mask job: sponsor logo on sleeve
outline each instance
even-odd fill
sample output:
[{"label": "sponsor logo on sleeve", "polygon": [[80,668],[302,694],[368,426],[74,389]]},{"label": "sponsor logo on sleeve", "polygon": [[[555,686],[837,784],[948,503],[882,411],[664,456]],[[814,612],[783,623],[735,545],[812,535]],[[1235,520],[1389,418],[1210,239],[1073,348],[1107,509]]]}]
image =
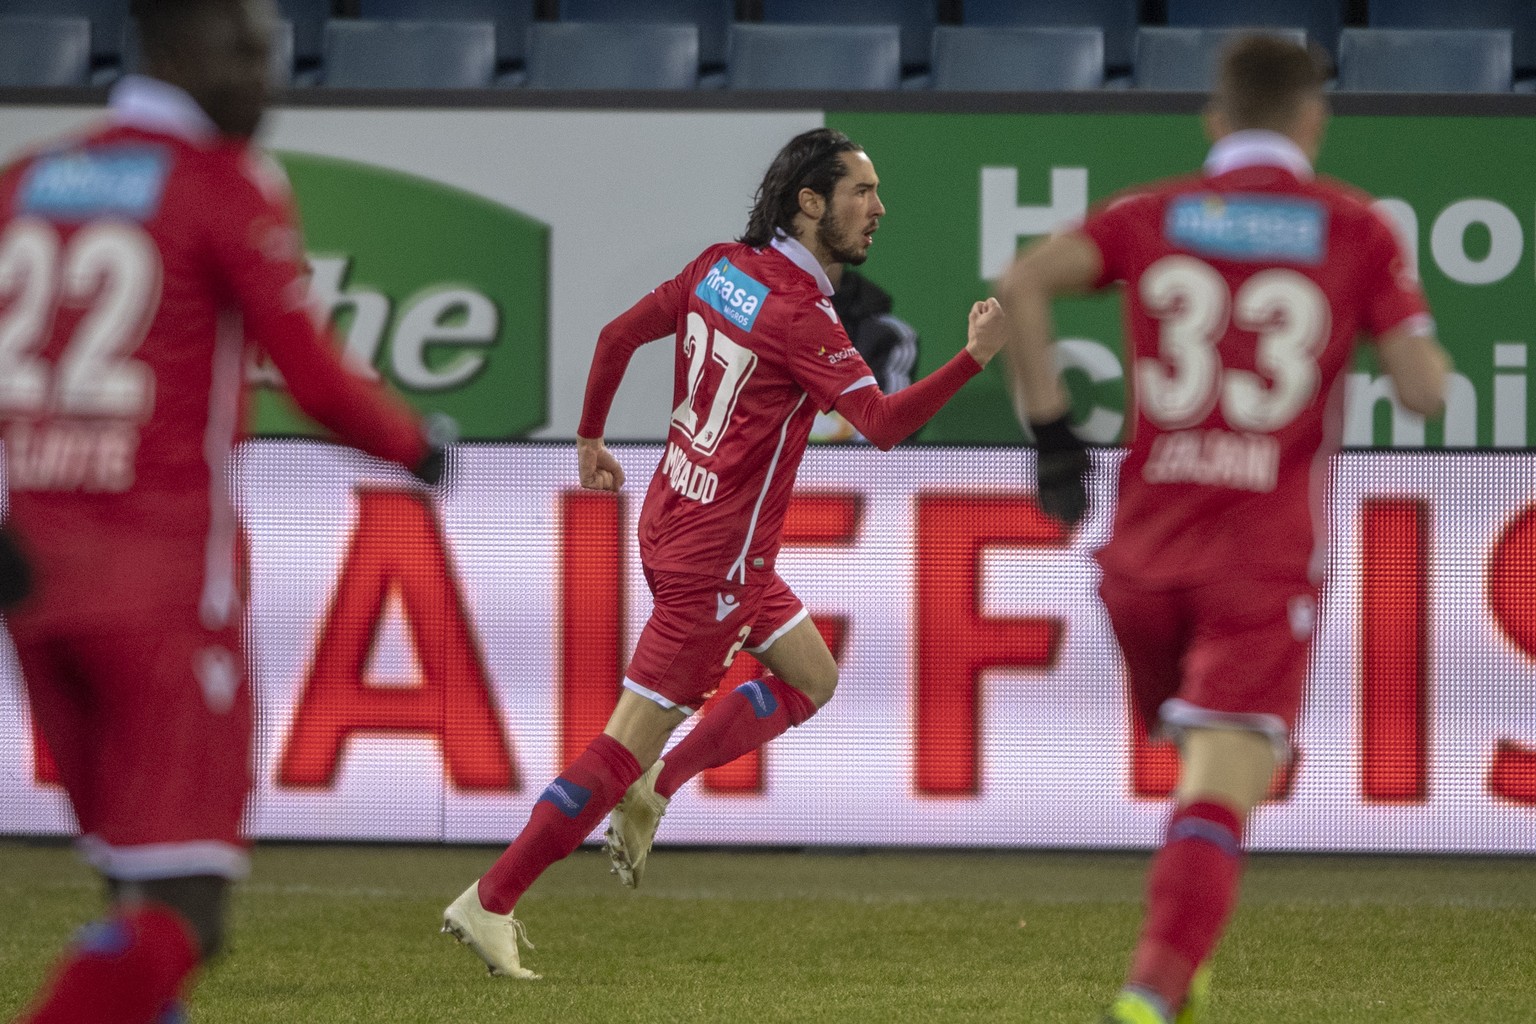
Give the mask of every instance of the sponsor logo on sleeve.
[{"label": "sponsor logo on sleeve", "polygon": [[857,349],[851,345],[840,349],[829,350],[824,346],[820,347],[817,354],[826,359],[829,364],[834,366],[859,354]]},{"label": "sponsor logo on sleeve", "polygon": [[158,210],[170,167],[170,156],[161,146],[74,150],[41,157],[29,170],[19,190],[19,212],[62,221],[79,221],[107,215],[146,221]]},{"label": "sponsor logo on sleeve", "polygon": [[768,288],[733,265],[728,259],[723,258],[709,270],[694,294],[738,327],[750,331],[769,292]]},{"label": "sponsor logo on sleeve", "polygon": [[1168,207],[1164,227],[1166,239],[1177,247],[1203,255],[1250,262],[1279,260],[1314,265],[1321,263],[1327,239],[1327,215],[1322,205],[1313,201],[1262,196],[1197,194],[1178,197]]}]

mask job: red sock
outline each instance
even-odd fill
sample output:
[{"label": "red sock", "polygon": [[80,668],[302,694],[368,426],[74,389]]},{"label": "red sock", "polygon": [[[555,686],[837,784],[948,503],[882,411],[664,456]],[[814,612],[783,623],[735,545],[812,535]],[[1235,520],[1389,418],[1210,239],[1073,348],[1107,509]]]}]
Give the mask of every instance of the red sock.
[{"label": "red sock", "polygon": [[150,1024],[180,992],[185,980],[198,964],[198,954],[190,929],[181,917],[166,907],[148,904],[120,910],[106,920],[87,926],[61,961],[49,987],[29,1013],[19,1018],[17,1024]]},{"label": "red sock", "polygon": [[1155,855],[1148,876],[1146,917],[1127,983],[1156,993],[1175,1012],[1184,1002],[1191,977],[1216,947],[1235,903],[1242,863],[1241,846],[1242,819],[1232,810],[1214,802],[1199,802],[1177,809],[1170,821],[1164,847]]},{"label": "red sock", "polygon": [[523,894],[550,865],[572,853],[642,773],[634,754],[613,738],[601,733],[561,775],[549,785],[536,803],[525,828],[477,884],[481,906],[495,913],[509,913]]},{"label": "red sock", "polygon": [[744,683],[720,700],[683,740],[664,757],[665,765],[657,777],[656,792],[669,799],[689,779],[708,769],[729,763],[808,719],[817,710],[813,702],[799,690],[772,676]]}]

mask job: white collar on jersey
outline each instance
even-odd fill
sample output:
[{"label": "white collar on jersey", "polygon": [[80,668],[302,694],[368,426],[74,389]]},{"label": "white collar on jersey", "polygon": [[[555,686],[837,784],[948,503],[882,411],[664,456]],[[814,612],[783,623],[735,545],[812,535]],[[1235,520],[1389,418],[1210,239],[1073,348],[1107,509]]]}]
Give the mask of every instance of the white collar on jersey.
[{"label": "white collar on jersey", "polygon": [[1310,161],[1296,143],[1281,133],[1265,130],[1250,129],[1230,133],[1216,142],[1205,161],[1204,170],[1207,176],[1217,176],[1242,168],[1254,166],[1275,166],[1289,171],[1300,180],[1311,180],[1314,174]]},{"label": "white collar on jersey", "polygon": [[114,85],[109,96],[109,105],[113,119],[116,124],[169,134],[193,143],[205,143],[217,139],[219,132],[216,125],[189,94],[175,85],[143,75],[126,75]]},{"label": "white collar on jersey", "polygon": [[772,247],[784,255],[800,268],[812,276],[823,295],[831,297],[835,290],[823,267],[803,244],[781,230],[776,229],[775,236],[771,242]]}]

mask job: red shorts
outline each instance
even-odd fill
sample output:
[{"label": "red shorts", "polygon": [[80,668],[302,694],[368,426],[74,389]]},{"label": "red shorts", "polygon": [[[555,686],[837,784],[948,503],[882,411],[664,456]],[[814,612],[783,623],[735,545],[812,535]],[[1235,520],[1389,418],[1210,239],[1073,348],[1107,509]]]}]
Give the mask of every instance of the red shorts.
[{"label": "red shorts", "polygon": [[157,606],[95,623],[23,608],[9,620],[34,718],[56,764],[80,825],[80,851],[104,876],[129,881],[198,875],[242,877],[247,871],[247,845],[240,832],[241,813],[251,784],[252,705],[237,622],[219,629],[207,630],[199,620],[195,592],[185,605]]},{"label": "red shorts", "polygon": [[1106,571],[1099,590],[1126,662],[1133,706],[1150,733],[1160,724],[1173,731],[1194,726],[1238,727],[1265,732],[1284,750],[1298,716],[1306,681],[1318,592],[1309,581],[1241,577],[1187,587],[1149,588]]},{"label": "red shorts", "polygon": [[707,576],[643,569],[654,600],[654,607],[637,643],[623,686],[666,707],[677,707],[691,714],[714,692],[738,652],[760,653],[807,616],[804,606],[778,574],[762,584],[743,585]]}]

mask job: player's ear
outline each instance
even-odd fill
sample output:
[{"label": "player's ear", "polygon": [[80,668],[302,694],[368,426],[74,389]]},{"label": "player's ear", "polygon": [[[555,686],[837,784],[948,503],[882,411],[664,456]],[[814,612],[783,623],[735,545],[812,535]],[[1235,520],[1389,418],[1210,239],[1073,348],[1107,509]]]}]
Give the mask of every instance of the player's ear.
[{"label": "player's ear", "polygon": [[1214,101],[1206,105],[1203,112],[1203,122],[1206,139],[1213,144],[1226,135],[1231,133],[1231,127],[1225,115]]},{"label": "player's ear", "polygon": [[812,188],[806,187],[801,189],[798,195],[798,201],[801,212],[814,221],[819,221],[824,213],[826,205],[825,197]]}]

